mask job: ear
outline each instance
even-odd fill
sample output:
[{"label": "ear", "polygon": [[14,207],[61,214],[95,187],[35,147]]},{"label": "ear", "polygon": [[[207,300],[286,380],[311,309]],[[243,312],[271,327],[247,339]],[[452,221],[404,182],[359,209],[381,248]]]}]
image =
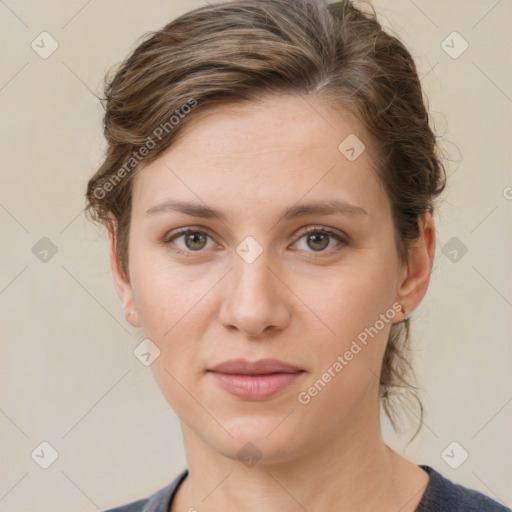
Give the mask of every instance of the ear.
[{"label": "ear", "polygon": [[402,314],[399,322],[408,317],[411,312],[415,310],[425,295],[429,285],[435,252],[435,225],[431,213],[426,213],[425,216],[419,219],[420,236],[415,245],[409,248],[408,253],[408,262],[401,274],[397,298],[398,302],[402,304]]},{"label": "ear", "polygon": [[116,228],[112,223],[108,229],[110,264],[115,286],[118,294],[122,302],[126,320],[134,327],[139,327],[141,326],[134,300],[133,292],[129,278],[125,274],[120,268],[117,256],[116,248],[117,244]]}]

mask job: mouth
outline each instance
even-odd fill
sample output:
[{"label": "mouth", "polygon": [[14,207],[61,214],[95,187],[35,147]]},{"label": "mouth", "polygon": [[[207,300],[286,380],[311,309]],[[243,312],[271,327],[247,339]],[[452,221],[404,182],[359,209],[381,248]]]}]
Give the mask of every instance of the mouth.
[{"label": "mouth", "polygon": [[208,370],[221,388],[231,394],[243,400],[256,401],[266,400],[285,390],[298,380],[306,371],[284,362],[273,359],[264,359],[253,362],[242,359],[228,360]]}]

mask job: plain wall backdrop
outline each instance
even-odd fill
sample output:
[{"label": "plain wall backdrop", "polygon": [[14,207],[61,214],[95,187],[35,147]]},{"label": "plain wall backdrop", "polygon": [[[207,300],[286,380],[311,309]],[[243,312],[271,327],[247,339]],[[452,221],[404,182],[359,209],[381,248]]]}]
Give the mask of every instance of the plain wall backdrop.
[{"label": "plain wall backdrop", "polygon": [[[149,368],[142,365],[132,352],[145,336],[126,322],[110,274],[106,233],[86,220],[83,213],[86,182],[100,164],[104,148],[101,107],[93,93],[101,95],[104,72],[124,58],[145,32],[158,29],[180,14],[203,4],[199,1],[169,0],[44,0],[0,0],[0,37],[3,56],[0,68],[1,150],[0,226],[1,230],[0,273],[0,512],[93,512],[148,496],[174,479],[186,466],[178,419],[162,397]],[[446,162],[448,185],[435,216],[438,235],[433,275],[427,296],[411,317],[416,371],[426,412],[421,433],[406,447],[415,427],[399,438],[384,421],[385,440],[413,462],[430,465],[450,479],[512,506],[511,436],[512,416],[511,355],[512,279],[511,70],[510,61],[512,4],[510,0],[380,0],[373,2],[382,22],[406,43],[417,63],[435,129],[451,161]],[[461,457],[465,450],[469,457],[454,470]]]}]

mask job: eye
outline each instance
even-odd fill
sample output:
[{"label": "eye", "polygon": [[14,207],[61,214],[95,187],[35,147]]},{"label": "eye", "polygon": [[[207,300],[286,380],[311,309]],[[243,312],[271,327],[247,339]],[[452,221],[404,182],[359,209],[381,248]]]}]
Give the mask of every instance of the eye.
[{"label": "eye", "polygon": [[[343,236],[336,232],[327,228],[315,227],[311,227],[306,230],[299,239],[297,243],[304,239],[305,243],[302,248],[298,249],[315,252],[329,253],[340,249],[340,246],[347,245],[347,243],[344,239]],[[331,243],[334,238],[338,243],[333,249]],[[324,250],[330,246],[332,247],[328,250]]]},{"label": "eye", "polygon": [[[215,243],[210,235],[205,230],[194,228],[186,228],[166,236],[163,241],[164,245],[170,246],[176,252],[188,256],[195,252],[199,253],[206,249],[210,249],[214,247]],[[299,250],[317,253],[329,253],[334,252],[349,244],[341,234],[328,228],[320,227],[310,227],[302,233],[295,245],[304,240],[305,242],[301,248],[299,245]],[[332,247],[333,240],[339,242]],[[210,244],[207,243],[210,238]]]},{"label": "eye", "polygon": [[[165,238],[164,243],[167,245],[173,245],[177,247],[177,252],[181,253],[200,252],[204,249],[208,249],[215,245],[212,240],[212,243],[209,247],[207,244],[210,237],[205,231],[191,228],[188,228],[177,232]],[[179,239],[181,243],[176,243]]]}]

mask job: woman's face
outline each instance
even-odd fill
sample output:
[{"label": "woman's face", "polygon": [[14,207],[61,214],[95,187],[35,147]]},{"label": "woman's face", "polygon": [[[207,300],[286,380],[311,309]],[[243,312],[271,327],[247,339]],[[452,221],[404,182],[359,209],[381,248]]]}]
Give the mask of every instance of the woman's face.
[{"label": "woman's face", "polygon": [[[285,460],[315,449],[320,444],[351,432],[374,428],[378,407],[378,386],[381,365],[390,327],[404,318],[397,301],[406,304],[409,313],[420,300],[406,296],[407,269],[400,265],[395,245],[389,200],[372,167],[370,143],[364,130],[350,118],[333,111],[317,98],[283,96],[269,98],[260,104],[228,105],[189,125],[178,143],[139,173],[134,181],[129,250],[130,283],[115,272],[116,282],[133,326],[142,326],[145,336],[161,350],[151,367],[161,391],[182,422],[188,436],[233,459],[249,441],[267,461]],[[268,365],[258,369],[268,375],[232,375],[211,371],[215,366],[235,358],[251,362],[271,358],[295,367],[295,374]],[[241,373],[244,369],[232,367],[223,371]]]}]

